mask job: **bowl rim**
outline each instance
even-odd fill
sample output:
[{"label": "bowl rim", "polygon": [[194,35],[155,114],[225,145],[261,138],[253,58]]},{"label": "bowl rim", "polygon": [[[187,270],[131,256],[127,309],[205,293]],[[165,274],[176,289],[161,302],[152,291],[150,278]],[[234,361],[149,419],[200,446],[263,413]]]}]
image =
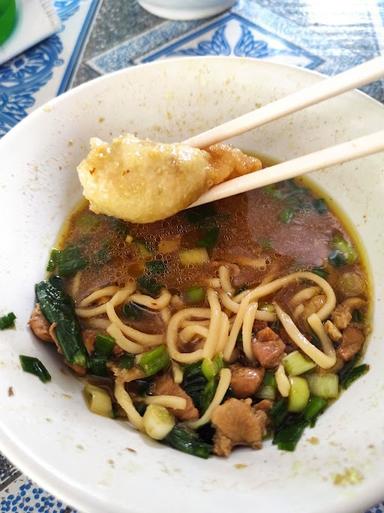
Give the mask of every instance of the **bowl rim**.
[{"label": "bowl rim", "polygon": [[[13,464],[30,478],[72,507],[84,512],[105,513],[104,505],[93,496],[82,489],[62,479],[55,471],[34,460],[33,454],[0,425],[0,450]],[[310,70],[293,65],[266,61],[260,59],[230,56],[199,56],[195,57],[178,57],[150,62],[124,68],[116,71],[93,79],[71,89],[62,94],[47,101],[22,120],[0,139],[0,152],[12,139],[16,137],[48,109],[54,108],[57,104],[68,101],[71,97],[75,97],[80,91],[93,88],[95,83],[113,81],[116,76],[133,73],[139,68],[153,68],[169,66],[175,62],[220,61],[224,63],[241,61],[251,66],[267,65],[278,69],[289,69],[296,73],[303,75],[312,75],[319,80],[328,76],[314,70]],[[374,504],[379,503],[383,498],[383,478],[377,476],[364,483],[364,488],[358,496],[344,497],[343,501],[334,506],[332,513],[360,513]],[[354,89],[349,94],[363,96],[367,100],[384,111],[384,105],[362,91]],[[316,513],[324,513],[320,505]],[[135,509],[130,509],[130,513],[136,513]]]}]

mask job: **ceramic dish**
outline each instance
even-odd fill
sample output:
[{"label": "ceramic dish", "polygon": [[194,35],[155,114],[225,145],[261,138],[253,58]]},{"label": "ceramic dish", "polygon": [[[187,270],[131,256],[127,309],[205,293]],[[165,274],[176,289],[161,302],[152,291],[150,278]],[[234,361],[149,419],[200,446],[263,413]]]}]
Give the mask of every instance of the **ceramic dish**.
[{"label": "ceramic dish", "polygon": [[[146,439],[124,423],[92,415],[84,405],[80,383],[69,373],[60,371],[62,366],[54,354],[32,336],[26,325],[33,303],[33,284],[42,278],[49,250],[64,219],[81,196],[75,167],[86,151],[89,137],[93,135],[108,139],[124,130],[135,131],[138,135],[166,141],[178,140],[320,80],[319,75],[302,70],[255,60],[223,58],[190,58],[164,61],[121,71],[86,84],[65,94],[39,109],[0,141],[1,167],[0,171],[1,237],[0,268],[1,311],[13,310],[17,315],[17,329],[0,332],[0,450],[34,480],[85,513],[177,513],[218,512],[223,513],[263,511],[271,513],[358,513],[382,498],[384,465],[383,434],[384,425],[383,324],[384,242],[382,228],[382,207],[384,199],[383,154],[312,174],[312,179],[330,195],[348,216],[363,241],[374,283],[373,329],[366,357],[372,369],[322,416],[313,430],[307,433],[294,453],[281,452],[267,442],[261,451],[237,450],[226,460],[215,458],[205,461],[177,452]],[[384,108],[361,93],[352,92],[240,137],[234,142],[243,148],[284,160],[382,128]],[[53,375],[52,382],[44,386],[34,376],[21,372],[18,359],[20,353],[39,356]],[[318,438],[319,444],[309,443],[312,436]],[[11,385],[15,393],[10,398],[7,392]]]}]

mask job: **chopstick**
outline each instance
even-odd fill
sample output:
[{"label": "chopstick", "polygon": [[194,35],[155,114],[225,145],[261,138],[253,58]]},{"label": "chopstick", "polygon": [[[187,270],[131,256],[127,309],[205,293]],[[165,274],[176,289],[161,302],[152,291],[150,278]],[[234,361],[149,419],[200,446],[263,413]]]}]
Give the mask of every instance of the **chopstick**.
[{"label": "chopstick", "polygon": [[378,57],[330,78],[326,79],[255,110],[187,139],[184,143],[196,147],[203,148],[235,136],[305,108],[316,104],[350,90],[364,85],[378,79],[384,75],[384,57]]},{"label": "chopstick", "polygon": [[372,134],[361,137],[333,146],[287,161],[266,168],[228,181],[220,184],[214,187],[205,193],[194,203],[188,208],[203,204],[241,193],[295,177],[306,173],[349,161],[373,154],[384,150],[384,129]]}]

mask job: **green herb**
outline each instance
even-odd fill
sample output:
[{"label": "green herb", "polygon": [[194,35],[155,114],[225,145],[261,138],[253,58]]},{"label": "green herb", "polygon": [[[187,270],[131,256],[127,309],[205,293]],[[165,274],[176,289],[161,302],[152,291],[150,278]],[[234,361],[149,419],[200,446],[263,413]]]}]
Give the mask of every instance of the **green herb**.
[{"label": "green herb", "polygon": [[339,381],[342,388],[346,389],[357,379],[369,371],[369,365],[365,364],[360,364],[362,365],[354,366],[360,357],[359,353],[351,360],[340,370],[339,375]]},{"label": "green herb", "polygon": [[134,355],[130,354],[126,354],[120,358],[118,362],[118,364],[119,368],[128,369],[129,369],[133,368],[135,359]]},{"label": "green herb", "polygon": [[115,344],[115,339],[112,337],[108,335],[102,334],[98,334],[96,335],[95,344],[95,351],[98,355],[102,355],[108,357],[112,354]]},{"label": "green herb", "polygon": [[59,346],[65,357],[69,363],[86,367],[87,363],[87,352],[83,342],[80,326],[76,316],[74,306],[70,296],[63,291],[60,279],[56,278],[47,281],[42,281],[35,286],[36,298],[39,305],[44,316],[50,324],[56,323],[55,332]]},{"label": "green herb", "polygon": [[209,457],[212,451],[212,445],[202,441],[196,432],[181,425],[176,425],[164,440],[170,446],[180,451],[205,459]]},{"label": "green herb", "polygon": [[201,407],[201,398],[205,387],[207,383],[207,380],[202,371],[202,361],[199,361],[192,364],[188,365],[184,368],[183,376],[183,380],[181,386],[190,397],[191,397],[194,404],[200,411]]},{"label": "green herb", "polygon": [[129,302],[129,303],[124,304],[122,308],[122,311],[125,317],[130,320],[138,320],[142,317],[143,313],[143,310],[137,304],[133,302]]},{"label": "green herb", "polygon": [[327,212],[328,211],[328,207],[326,201],[322,198],[317,198],[319,199],[314,199],[312,203],[315,210],[321,215]]},{"label": "green herb", "polygon": [[285,224],[289,224],[292,220],[295,214],[294,210],[291,208],[285,208],[280,212],[279,217],[280,221],[284,223]]},{"label": "green herb", "polygon": [[160,292],[163,287],[163,285],[159,283],[153,278],[150,276],[144,275],[140,277],[139,277],[137,281],[138,286],[141,291],[152,296],[158,296]]},{"label": "green herb", "polygon": [[318,416],[324,411],[328,403],[326,399],[319,397],[315,396],[311,396],[305,408],[302,413],[305,420],[307,420],[313,428]]},{"label": "green herb", "polygon": [[46,270],[48,271],[46,272],[52,272],[56,269],[58,256],[60,252],[58,249],[54,248],[51,251],[47,266]]},{"label": "green herb", "polygon": [[96,266],[100,266],[104,265],[109,262],[112,258],[112,254],[110,248],[110,244],[109,242],[105,242],[100,250],[98,250],[92,258],[92,264]]},{"label": "green herb", "polygon": [[184,214],[187,220],[191,223],[200,225],[205,224],[212,221],[212,218],[216,216],[216,211],[214,205],[211,203],[209,203],[204,205],[196,207],[195,208],[186,210]]},{"label": "green herb", "polygon": [[126,222],[119,219],[110,217],[108,220],[113,231],[118,235],[125,238],[129,231],[129,228],[127,223]]},{"label": "green herb", "polygon": [[294,451],[299,440],[308,424],[308,423],[305,419],[301,419],[296,422],[291,424],[286,425],[276,433],[273,439],[273,444],[278,446],[280,450],[290,451]]},{"label": "green herb", "polygon": [[309,271],[311,272],[318,275],[319,276],[325,279],[326,279],[329,274],[329,272],[323,267],[314,267]]},{"label": "green herb", "polygon": [[36,376],[44,383],[48,382],[52,379],[50,374],[42,362],[38,358],[24,355],[20,355],[19,357],[22,369],[26,372],[32,374]]},{"label": "green herb", "polygon": [[282,398],[274,404],[270,411],[270,418],[273,425],[276,430],[282,423],[288,414],[288,402],[286,399]]},{"label": "green herb", "polygon": [[12,328],[16,325],[15,324],[16,315],[12,312],[9,313],[1,317],[0,318],[0,330],[4,330],[7,329]]},{"label": "green herb", "polygon": [[212,249],[217,243],[219,235],[219,228],[217,225],[206,230],[202,238],[197,241],[197,246],[200,247],[204,247],[208,249]]},{"label": "green herb", "polygon": [[166,265],[164,261],[160,260],[153,260],[146,263],[145,266],[148,271],[149,272],[153,274],[161,274],[165,272],[166,270]]},{"label": "green herb", "polygon": [[331,264],[337,267],[342,265],[349,264],[353,264],[357,260],[358,256],[356,251],[350,242],[344,239],[344,237],[340,234],[335,234],[331,241],[331,246],[332,250],[328,258]]},{"label": "green herb", "polygon": [[330,252],[328,259],[329,263],[335,267],[340,267],[346,264],[347,262],[344,253],[337,249],[335,249]]},{"label": "green herb", "polygon": [[352,313],[352,320],[357,323],[361,323],[364,322],[364,315],[362,311],[357,309],[354,309]]},{"label": "green herb", "polygon": [[107,364],[107,359],[105,355],[94,354],[89,357],[88,364],[89,373],[94,375],[97,376],[107,376],[107,369],[106,362]]},{"label": "green herb", "polygon": [[204,387],[200,401],[201,409],[202,413],[204,413],[207,409],[212,401],[213,398],[215,394],[217,386],[217,379],[214,377],[208,381]]},{"label": "green herb", "polygon": [[270,185],[263,187],[263,189],[262,189],[265,194],[275,199],[279,200],[283,199],[283,194],[281,190],[275,185]]},{"label": "green herb", "polygon": [[192,286],[187,289],[185,293],[186,301],[193,304],[195,303],[199,303],[203,301],[205,297],[205,289],[202,287],[196,286]]},{"label": "green herb", "polygon": [[58,275],[66,277],[74,274],[78,271],[85,268],[88,263],[86,259],[82,256],[81,249],[77,246],[68,246],[63,250],[58,252],[56,256],[56,260]]},{"label": "green herb", "polygon": [[217,375],[224,365],[223,360],[220,355],[218,355],[212,360],[208,358],[204,358],[201,365],[201,370],[203,374],[207,380],[210,380]]},{"label": "green herb", "polygon": [[259,240],[258,238],[258,243],[264,251],[265,250],[271,250],[272,248],[272,242],[270,239],[266,238],[260,238]]},{"label": "green herb", "polygon": [[167,350],[166,345],[160,345],[153,349],[140,355],[138,362],[138,366],[142,369],[146,376],[151,376],[155,374],[169,366],[170,360]]}]

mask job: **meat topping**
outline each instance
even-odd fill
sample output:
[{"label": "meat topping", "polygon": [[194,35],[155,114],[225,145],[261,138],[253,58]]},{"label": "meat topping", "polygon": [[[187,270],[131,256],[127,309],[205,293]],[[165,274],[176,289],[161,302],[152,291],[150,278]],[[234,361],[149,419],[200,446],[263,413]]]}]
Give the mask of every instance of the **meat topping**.
[{"label": "meat topping", "polygon": [[214,437],[214,453],[220,456],[228,456],[232,450],[237,445],[248,445],[254,448],[260,448],[262,439],[266,432],[267,416],[265,412],[252,407],[252,400],[248,398],[242,400],[231,398],[215,409],[212,415],[212,423],[216,430]]},{"label": "meat topping", "polygon": [[156,395],[170,395],[185,398],[187,403],[185,409],[171,409],[171,412],[180,420],[184,421],[197,419],[199,416],[199,412],[195,406],[190,396],[177,384],[173,380],[168,374],[166,374],[156,379],[154,386],[153,393]]},{"label": "meat topping", "polygon": [[337,353],[344,361],[348,361],[352,359],[361,349],[363,345],[365,338],[364,333],[359,328],[352,326],[348,326],[343,332],[342,337],[342,341],[340,346],[337,351]]},{"label": "meat topping", "polygon": [[238,365],[232,365],[231,368],[231,381],[230,385],[236,397],[245,398],[254,395],[262,383],[265,372],[264,368],[260,367],[259,368],[245,367]]},{"label": "meat topping", "polygon": [[29,325],[36,337],[43,341],[48,342],[52,342],[53,340],[49,332],[50,324],[44,316],[41,310],[39,303],[36,304],[33,310],[29,321]]},{"label": "meat topping", "polygon": [[252,347],[255,358],[259,361],[260,365],[265,368],[274,368],[278,366],[285,349],[285,345],[279,336],[271,328],[267,327],[257,332],[255,339],[252,342]]}]

